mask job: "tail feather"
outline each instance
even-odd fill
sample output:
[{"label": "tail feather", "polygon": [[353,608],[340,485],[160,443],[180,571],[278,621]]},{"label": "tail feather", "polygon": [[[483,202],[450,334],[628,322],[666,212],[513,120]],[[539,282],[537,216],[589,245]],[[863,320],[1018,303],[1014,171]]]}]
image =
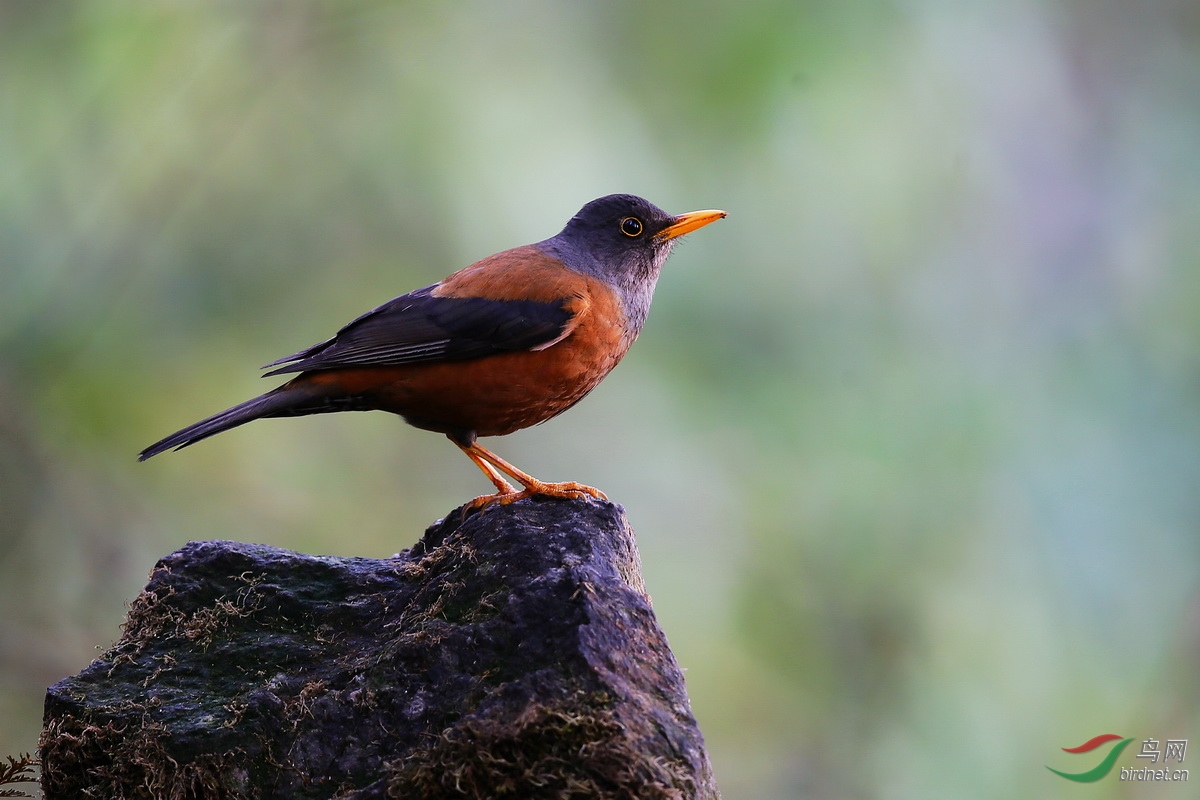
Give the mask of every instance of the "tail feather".
[{"label": "tail feather", "polygon": [[273,391],[247,401],[189,426],[144,449],[138,456],[138,460],[142,461],[170,449],[180,449],[219,433],[263,417],[284,415],[306,399],[299,393],[286,391],[284,386]]}]

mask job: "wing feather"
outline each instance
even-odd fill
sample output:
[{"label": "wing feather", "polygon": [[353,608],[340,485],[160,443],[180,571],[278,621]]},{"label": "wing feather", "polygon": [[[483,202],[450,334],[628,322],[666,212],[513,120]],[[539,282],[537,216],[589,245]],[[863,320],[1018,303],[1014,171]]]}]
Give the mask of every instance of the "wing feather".
[{"label": "wing feather", "polygon": [[479,297],[450,297],[433,295],[434,285],[396,298],[361,316],[345,326],[331,339],[271,363],[263,368],[278,367],[265,375],[273,375],[315,370],[368,366],[394,366],[417,363],[473,359],[504,352],[545,348],[564,338],[573,329],[579,298],[565,298],[555,301],[501,300]]}]

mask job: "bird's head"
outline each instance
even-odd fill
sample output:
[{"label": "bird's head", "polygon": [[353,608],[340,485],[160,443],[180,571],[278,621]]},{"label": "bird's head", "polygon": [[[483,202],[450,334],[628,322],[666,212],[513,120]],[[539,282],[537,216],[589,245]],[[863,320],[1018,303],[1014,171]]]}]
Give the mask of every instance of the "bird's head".
[{"label": "bird's head", "polygon": [[644,321],[661,267],[680,236],[726,216],[725,211],[713,210],[697,211],[675,216],[668,213],[642,198],[626,194],[615,194],[596,199],[585,205],[556,236],[538,244],[547,252],[559,258],[571,269],[599,278],[614,286],[620,294],[628,319],[637,331]]}]

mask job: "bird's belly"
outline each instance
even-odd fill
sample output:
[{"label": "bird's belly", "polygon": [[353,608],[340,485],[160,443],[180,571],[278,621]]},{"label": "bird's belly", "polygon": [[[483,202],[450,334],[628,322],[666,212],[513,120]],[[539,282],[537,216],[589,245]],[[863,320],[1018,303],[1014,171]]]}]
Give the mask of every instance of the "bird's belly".
[{"label": "bird's belly", "polygon": [[328,376],[341,384],[344,391],[362,399],[362,406],[399,414],[415,427],[448,433],[474,432],[478,436],[503,435],[543,422],[575,405],[615,367],[629,346],[617,330],[598,336],[591,330],[577,330],[568,338],[544,350],[507,353],[470,361],[444,362],[393,367],[338,370]]}]

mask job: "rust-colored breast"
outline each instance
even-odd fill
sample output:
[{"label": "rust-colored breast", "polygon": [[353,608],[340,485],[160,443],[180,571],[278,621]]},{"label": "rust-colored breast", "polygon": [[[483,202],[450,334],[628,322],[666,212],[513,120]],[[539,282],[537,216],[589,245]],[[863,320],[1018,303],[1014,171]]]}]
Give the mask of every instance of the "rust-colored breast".
[{"label": "rust-colored breast", "polygon": [[593,389],[619,362],[632,342],[618,297],[612,287],[598,279],[577,273],[531,246],[507,251],[485,259],[450,276],[433,291],[435,295],[454,297],[482,297],[498,300],[564,301],[574,316],[563,337],[543,349],[506,353],[473,360],[417,364],[395,367],[352,368],[304,374],[299,380],[322,384],[325,390],[358,398],[358,408],[373,408],[399,414],[418,427],[445,432],[474,432],[480,436],[503,435],[544,421],[568,409]]}]

